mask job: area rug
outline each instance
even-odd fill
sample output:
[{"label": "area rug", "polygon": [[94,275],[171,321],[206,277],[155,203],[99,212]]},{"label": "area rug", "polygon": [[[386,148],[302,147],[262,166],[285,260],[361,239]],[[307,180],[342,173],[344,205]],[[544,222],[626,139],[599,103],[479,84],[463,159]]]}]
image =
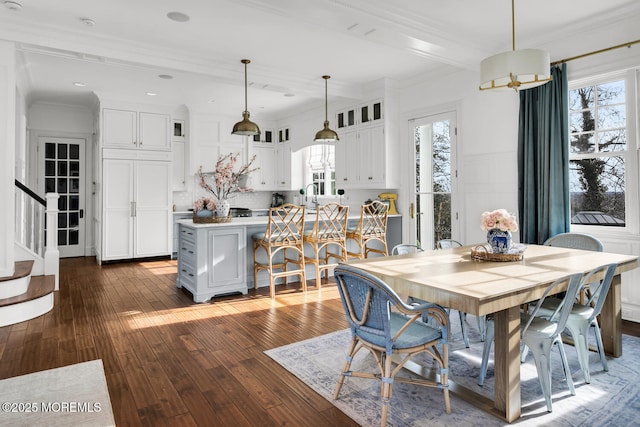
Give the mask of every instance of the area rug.
[{"label": "area rug", "polygon": [[91,361],[6,379],[0,381],[0,426],[89,426],[94,427],[115,426],[102,360]]},{"label": "area rug", "polygon": [[[623,340],[623,358],[607,358],[609,371],[604,373],[596,352],[590,354],[591,384],[585,384],[575,350],[571,345],[565,345],[577,395],[571,395],[566,384],[557,349],[552,350],[552,374],[553,412],[547,412],[532,356],[521,366],[521,382],[522,418],[511,424],[525,426],[625,426],[640,425],[640,339],[624,335]],[[264,352],[362,426],[380,425],[379,383],[359,378],[347,378],[338,399],[334,401],[333,394],[339,374],[343,366],[350,339],[350,330],[344,330],[269,350]],[[452,414],[445,414],[443,396],[440,390],[407,384],[395,383],[387,423],[393,426],[502,426],[507,423],[451,394]],[[493,399],[493,365],[491,360],[484,387],[477,386],[477,381],[483,346],[473,316],[467,317],[471,347],[465,349],[457,322],[452,321],[453,340],[450,347],[450,376],[453,381]],[[352,364],[354,369],[376,370],[372,357],[365,351],[360,351]],[[419,363],[429,367],[434,365],[427,356]],[[457,320],[457,315],[450,318]]]}]

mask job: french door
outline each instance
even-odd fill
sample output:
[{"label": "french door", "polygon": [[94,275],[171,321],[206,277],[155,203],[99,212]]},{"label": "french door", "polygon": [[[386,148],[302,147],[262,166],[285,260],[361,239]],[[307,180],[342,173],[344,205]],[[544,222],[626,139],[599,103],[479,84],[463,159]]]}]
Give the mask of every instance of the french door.
[{"label": "french door", "polygon": [[409,120],[409,130],[413,143],[412,169],[414,178],[412,182],[412,210],[411,235],[416,237],[416,243],[425,249],[435,248],[436,242],[442,239],[459,239],[457,208],[454,197],[457,185],[456,154],[456,116],[454,111]]},{"label": "french door", "polygon": [[38,174],[38,184],[41,194],[55,192],[59,194],[58,205],[58,249],[61,257],[85,256],[85,221],[84,217],[85,207],[85,139],[75,138],[39,137],[38,144],[39,170],[43,172]]}]

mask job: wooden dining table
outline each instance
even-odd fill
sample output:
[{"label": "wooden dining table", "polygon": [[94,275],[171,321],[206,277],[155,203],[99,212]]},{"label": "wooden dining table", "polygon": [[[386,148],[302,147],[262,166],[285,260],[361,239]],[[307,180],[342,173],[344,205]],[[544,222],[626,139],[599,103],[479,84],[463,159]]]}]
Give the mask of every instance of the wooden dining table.
[{"label": "wooden dining table", "polygon": [[521,417],[520,370],[520,309],[521,305],[540,298],[548,285],[557,279],[573,273],[585,273],[604,264],[614,263],[618,264],[613,281],[602,310],[600,324],[605,350],[612,357],[622,356],[621,311],[621,273],[638,267],[637,256],[536,245],[527,245],[522,260],[508,262],[480,261],[470,255],[473,246],[351,261],[347,263],[364,270],[381,279],[399,294],[419,298],[453,309],[479,316],[494,313],[495,329],[494,365],[495,370],[493,403],[472,390],[456,386],[455,382],[450,386],[452,391],[474,404],[510,422]]}]

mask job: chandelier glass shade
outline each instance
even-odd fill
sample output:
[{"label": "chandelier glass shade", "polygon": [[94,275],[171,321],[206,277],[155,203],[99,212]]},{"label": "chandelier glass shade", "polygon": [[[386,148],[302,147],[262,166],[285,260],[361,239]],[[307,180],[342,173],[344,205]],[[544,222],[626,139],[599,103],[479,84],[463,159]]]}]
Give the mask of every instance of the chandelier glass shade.
[{"label": "chandelier glass shade", "polygon": [[508,88],[516,90],[525,89],[541,85],[551,80],[550,67],[550,56],[548,52],[538,49],[529,49],[515,50],[515,25],[514,0],[512,0],[512,51],[503,52],[484,59],[480,65],[480,90]]}]

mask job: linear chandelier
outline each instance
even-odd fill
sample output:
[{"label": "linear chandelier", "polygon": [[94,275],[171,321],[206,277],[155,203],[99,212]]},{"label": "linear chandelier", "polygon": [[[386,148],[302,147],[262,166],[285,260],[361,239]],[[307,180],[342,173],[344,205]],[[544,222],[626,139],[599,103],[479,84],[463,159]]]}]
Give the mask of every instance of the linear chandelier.
[{"label": "linear chandelier", "polygon": [[508,88],[516,91],[541,85],[551,80],[550,67],[550,56],[547,51],[536,49],[529,49],[515,50],[515,23],[514,0],[512,0],[512,50],[497,54],[483,60],[480,65],[480,90]]}]

